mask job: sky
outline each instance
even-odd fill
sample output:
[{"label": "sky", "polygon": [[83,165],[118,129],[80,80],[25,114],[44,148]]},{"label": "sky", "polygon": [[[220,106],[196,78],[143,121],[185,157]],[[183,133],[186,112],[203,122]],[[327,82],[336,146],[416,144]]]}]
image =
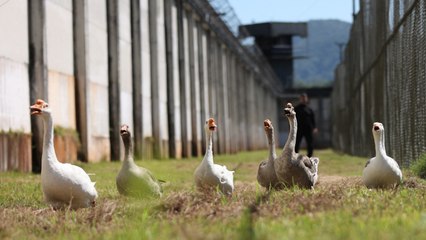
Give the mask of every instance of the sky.
[{"label": "sky", "polygon": [[[303,21],[323,19],[336,19],[352,23],[352,4],[353,0],[228,0],[242,24],[246,24],[271,21],[299,22]],[[358,10],[358,0],[355,0],[356,4],[356,10]]]}]

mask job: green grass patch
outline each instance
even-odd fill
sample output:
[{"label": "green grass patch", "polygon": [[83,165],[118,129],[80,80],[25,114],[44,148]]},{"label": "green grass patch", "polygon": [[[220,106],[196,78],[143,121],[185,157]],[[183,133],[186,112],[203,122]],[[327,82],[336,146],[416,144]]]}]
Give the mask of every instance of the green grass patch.
[{"label": "green grass patch", "polygon": [[422,154],[419,159],[417,159],[411,167],[410,167],[414,174],[415,174],[419,177],[423,179],[426,179],[426,154]]},{"label": "green grass patch", "polygon": [[314,191],[294,188],[281,191],[267,193],[256,182],[258,163],[267,157],[267,151],[245,152],[233,155],[215,156],[215,162],[236,170],[235,177],[235,192],[232,197],[226,197],[217,192],[205,193],[196,191],[193,184],[193,172],[202,159],[196,158],[177,160],[153,160],[135,161],[138,165],[148,168],[158,178],[166,181],[163,198],[134,199],[120,196],[116,190],[115,177],[121,166],[121,162],[104,162],[91,164],[77,163],[88,172],[95,174],[91,176],[96,185],[99,195],[96,207],[74,211],[66,210],[54,211],[44,203],[40,183],[40,175],[12,172],[0,173],[0,239],[183,239],[426,239],[426,185],[424,180],[414,177],[409,171],[404,170],[405,183],[397,189],[379,190],[370,190],[362,186],[360,178],[366,159],[340,154],[330,150],[319,150],[314,153],[320,158],[320,180]]}]

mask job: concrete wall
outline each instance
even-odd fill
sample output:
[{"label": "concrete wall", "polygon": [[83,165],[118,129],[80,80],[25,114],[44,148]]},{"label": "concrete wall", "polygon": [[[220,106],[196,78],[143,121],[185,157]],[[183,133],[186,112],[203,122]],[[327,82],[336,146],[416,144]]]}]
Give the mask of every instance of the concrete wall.
[{"label": "concrete wall", "polygon": [[120,0],[118,5],[119,13],[119,17],[118,21],[119,27],[119,70],[120,92],[120,110],[121,124],[127,124],[132,132],[133,128],[133,111],[132,88],[132,60],[131,56],[132,52],[131,45],[131,31],[130,23],[131,25],[130,6],[130,0]]},{"label": "concrete wall", "polygon": [[29,106],[30,99],[29,94],[28,60],[29,56],[28,49],[28,31],[27,0],[18,0],[12,1],[0,7],[0,30],[1,34],[0,55],[0,171],[21,171],[28,172],[32,170],[31,146],[31,128]]},{"label": "concrete wall", "polygon": [[[164,5],[164,0],[158,0],[156,1],[151,1],[149,5],[150,9],[149,9],[151,33],[150,37],[151,43],[151,80],[152,108],[156,110],[152,112],[152,119],[154,143],[154,157],[159,158],[168,158],[168,135],[167,98],[167,81],[166,76],[167,72],[166,67],[165,36]],[[154,27],[156,31],[152,31]]]},{"label": "concrete wall", "polygon": [[[121,124],[128,124],[131,130],[140,127],[138,132],[142,134],[142,158],[157,158],[202,156],[205,148],[204,122],[208,117],[215,117],[219,128],[214,138],[215,153],[235,153],[239,151],[265,148],[267,143],[263,129],[263,121],[266,117],[276,122],[276,97],[263,81],[274,81],[258,67],[249,52],[241,47],[238,41],[226,28],[207,5],[193,6],[198,1],[170,0],[110,1],[112,13],[117,12],[118,52],[109,36],[113,31],[108,24],[106,0],[85,0],[79,3],[68,0],[44,0],[33,6],[45,8],[45,15],[39,14],[36,26],[28,26],[28,1],[17,0],[9,2],[0,8],[0,30],[3,34],[0,47],[0,130],[31,131],[30,115],[28,110],[30,95],[38,94],[41,90],[30,92],[30,86],[46,87],[46,98],[52,107],[55,125],[79,131],[83,143],[82,158],[91,161],[109,160],[116,149],[112,150],[110,135],[119,129],[110,130],[111,113],[109,109],[118,109]],[[38,77],[30,83],[32,71],[27,67],[36,60],[29,60],[29,31],[36,28],[38,50]],[[119,93],[115,99],[110,87],[119,85]],[[46,67],[47,84],[41,80],[44,66]],[[140,118],[135,118],[135,111],[142,111]],[[118,79],[109,87],[109,78]],[[137,12],[131,11],[131,5],[136,6]],[[137,61],[133,58],[137,47]],[[137,88],[133,89],[135,82],[140,83]],[[114,57],[113,63],[109,62],[109,57]],[[108,71],[118,66],[118,71]],[[44,30],[45,34],[40,33],[39,28]],[[33,145],[39,140],[33,138]],[[119,106],[109,106],[115,102]],[[41,127],[34,125],[36,131]]]},{"label": "concrete wall", "polygon": [[27,0],[18,0],[9,2],[0,8],[0,30],[1,34],[0,55],[0,131],[22,131],[27,133],[31,132],[29,109],[29,90],[28,67],[28,29]]},{"label": "concrete wall", "polygon": [[48,79],[48,94],[49,104],[52,109],[52,115],[55,125],[67,128],[76,129],[74,79],[73,50],[72,15],[72,0],[63,0],[59,1],[49,0],[45,0],[46,16],[46,45],[47,57]]},{"label": "concrete wall", "polygon": [[196,20],[197,16],[192,14],[188,14],[189,18],[188,19],[189,56],[190,78],[191,113],[192,151],[192,156],[201,156],[201,131],[202,129],[201,124],[200,93],[200,78],[199,74],[200,70],[199,63],[199,39],[198,35],[199,29]]},{"label": "concrete wall", "polygon": [[177,159],[182,157],[182,134],[181,127],[180,96],[179,73],[179,69],[178,64],[179,66],[178,47],[178,31],[177,20],[178,22],[177,15],[177,9],[176,4],[173,3],[171,13],[172,24],[173,48],[173,76],[174,106],[174,110],[175,114],[173,119],[171,119],[175,124],[176,155]]},{"label": "concrete wall", "polygon": [[183,149],[183,156],[188,157],[192,155],[192,139],[191,114],[191,90],[190,67],[190,62],[189,58],[190,54],[189,47],[189,40],[188,17],[189,14],[184,10],[182,16],[183,20],[183,45],[184,51],[183,55],[184,59],[183,63],[184,65],[183,69],[184,73],[184,78],[181,82],[181,94],[184,95],[180,98],[185,101],[181,101],[181,114],[185,115],[182,119],[182,131],[184,132],[182,136],[183,145],[185,149]]},{"label": "concrete wall", "polygon": [[141,0],[140,3],[141,28],[142,68],[142,102],[143,112],[142,119],[143,117],[143,122],[144,152],[144,156],[148,158],[152,158],[152,147],[153,143],[152,132],[152,120],[151,87],[151,80],[150,49],[150,43],[149,39],[150,35],[149,16],[149,11],[148,0]]},{"label": "concrete wall", "polygon": [[98,161],[104,159],[109,159],[110,155],[109,132],[109,127],[108,120],[109,116],[108,103],[108,60],[107,37],[106,6],[106,2],[101,0],[90,0],[86,2],[86,40],[87,68],[88,120],[89,150],[88,159],[92,161]]}]

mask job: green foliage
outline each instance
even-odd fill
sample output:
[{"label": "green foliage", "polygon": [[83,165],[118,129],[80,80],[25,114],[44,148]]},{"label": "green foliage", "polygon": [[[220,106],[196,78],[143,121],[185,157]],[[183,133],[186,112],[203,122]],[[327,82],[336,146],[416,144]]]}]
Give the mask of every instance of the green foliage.
[{"label": "green foliage", "polygon": [[254,206],[248,206],[243,212],[239,228],[239,239],[244,240],[253,240],[255,239],[254,220],[253,218]]},{"label": "green foliage", "polygon": [[246,152],[233,155],[216,156],[215,161],[219,164],[225,164],[230,169],[236,168],[235,179],[236,190],[232,197],[225,197],[216,191],[210,194],[196,191],[193,184],[193,171],[202,159],[196,158],[177,160],[153,160],[135,161],[138,165],[148,168],[157,178],[165,180],[164,195],[161,199],[154,198],[138,199],[118,195],[115,184],[115,177],[121,166],[121,162],[79,163],[96,183],[99,196],[96,207],[74,211],[70,210],[53,211],[44,203],[40,183],[40,175],[12,172],[0,173],[0,239],[182,239],[426,239],[426,185],[424,180],[404,176],[405,183],[397,189],[379,190],[369,190],[361,185],[360,177],[366,159],[336,153],[330,150],[315,151],[320,159],[320,177],[318,186],[313,191],[293,188],[268,193],[255,182],[259,162],[267,156],[267,151]]},{"label": "green foliage", "polygon": [[426,179],[426,154],[422,154],[417,160],[411,167],[411,169],[417,176],[421,178]]},{"label": "green foliage", "polygon": [[19,129],[15,130],[10,129],[6,131],[7,130],[0,129],[0,135],[8,135],[12,136],[27,135],[31,135],[31,133],[25,133],[23,129]]},{"label": "green foliage", "polygon": [[78,148],[80,145],[80,141],[78,132],[75,129],[63,127],[58,125],[54,126],[54,135],[57,137],[68,137],[72,139],[77,146]]},{"label": "green foliage", "polygon": [[54,127],[54,134],[58,136],[64,136],[71,137],[78,141],[79,137],[78,133],[75,129],[71,128],[62,127],[62,126],[57,125],[55,126]]}]

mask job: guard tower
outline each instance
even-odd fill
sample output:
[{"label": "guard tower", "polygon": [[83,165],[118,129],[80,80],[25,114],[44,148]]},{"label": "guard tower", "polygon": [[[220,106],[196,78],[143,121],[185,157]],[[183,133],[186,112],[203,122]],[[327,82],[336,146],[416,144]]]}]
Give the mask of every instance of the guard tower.
[{"label": "guard tower", "polygon": [[240,33],[244,31],[244,29],[248,32],[247,34],[255,38],[255,42],[259,47],[267,59],[273,69],[281,81],[285,89],[291,89],[293,86],[293,59],[298,58],[302,56],[294,56],[293,53],[292,37],[294,36],[307,37],[307,22],[301,22],[293,23],[287,22],[268,22],[264,23],[260,23],[240,26]]}]

